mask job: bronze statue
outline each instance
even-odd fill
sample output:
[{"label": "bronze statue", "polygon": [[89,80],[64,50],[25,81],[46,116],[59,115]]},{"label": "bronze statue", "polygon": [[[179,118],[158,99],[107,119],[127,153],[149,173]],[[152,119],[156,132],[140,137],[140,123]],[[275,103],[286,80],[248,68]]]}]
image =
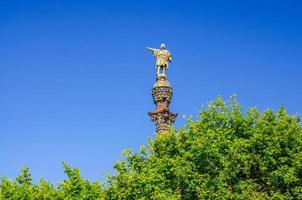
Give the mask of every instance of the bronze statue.
[{"label": "bronze statue", "polygon": [[170,52],[166,49],[165,44],[161,44],[160,47],[160,49],[156,49],[148,47],[146,48],[151,51],[153,55],[156,59],[156,65],[157,73],[155,74],[159,75],[161,70],[163,75],[165,74],[165,69],[166,71],[169,67],[168,63],[172,61],[172,56]]}]

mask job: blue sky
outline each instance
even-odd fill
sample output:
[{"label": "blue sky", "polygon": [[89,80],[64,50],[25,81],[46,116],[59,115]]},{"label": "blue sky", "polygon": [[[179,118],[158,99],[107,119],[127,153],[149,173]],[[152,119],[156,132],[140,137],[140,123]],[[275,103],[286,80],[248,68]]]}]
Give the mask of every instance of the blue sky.
[{"label": "blue sky", "polygon": [[19,166],[30,166],[34,179],[45,178],[54,183],[65,178],[61,162],[65,161],[80,168],[83,176],[95,181],[112,169],[114,161],[121,158],[120,153],[124,148],[137,150],[141,144],[145,144],[148,137],[154,137],[155,128],[146,113],[154,109],[150,90],[155,80],[155,61],[145,47],[157,47],[164,42],[173,55],[173,60],[167,73],[175,93],[171,106],[171,110],[180,114],[174,126],[181,127],[186,121],[181,117],[183,114],[197,116],[200,107],[220,95],[227,99],[231,94],[237,94],[238,101],[246,108],[257,106],[261,111],[269,107],[275,110],[281,105],[285,106],[290,114],[302,113],[302,53],[302,1],[261,0],[245,1],[223,0],[193,1],[100,1],[24,0],[14,1],[2,0],[0,6],[0,176],[16,177]]}]

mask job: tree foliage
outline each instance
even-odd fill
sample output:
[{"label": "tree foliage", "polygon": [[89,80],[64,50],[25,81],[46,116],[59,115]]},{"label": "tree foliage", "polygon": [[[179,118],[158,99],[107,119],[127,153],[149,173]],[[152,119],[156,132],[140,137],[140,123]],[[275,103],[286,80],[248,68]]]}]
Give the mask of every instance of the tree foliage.
[{"label": "tree foliage", "polygon": [[95,199],[114,200],[123,199],[132,200],[143,200],[152,199],[156,200],[199,199],[234,199],[238,200],[259,199],[302,199],[302,130],[299,120],[294,116],[289,116],[283,106],[275,114],[271,109],[261,112],[254,107],[243,113],[235,98],[231,98],[229,102],[224,102],[221,97],[202,109],[196,121],[189,117],[185,126],[176,131],[172,128],[168,133],[158,135],[155,139],[149,139],[148,146],[141,146],[139,153],[126,150],[122,152],[124,159],[117,161],[114,167],[116,173],[107,177],[104,184],[97,182],[91,182],[82,178],[78,168],[73,169],[64,162],[65,172],[69,178],[55,186],[46,181],[42,180],[37,184],[33,184],[28,168],[22,168],[20,175],[13,180],[3,178],[0,184],[0,199],[59,199],[87,199],[91,200]]}]

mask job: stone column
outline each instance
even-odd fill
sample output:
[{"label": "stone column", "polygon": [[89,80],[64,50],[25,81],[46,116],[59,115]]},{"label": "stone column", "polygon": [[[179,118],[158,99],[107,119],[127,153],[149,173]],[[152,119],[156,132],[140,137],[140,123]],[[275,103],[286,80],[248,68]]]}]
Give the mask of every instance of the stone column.
[{"label": "stone column", "polygon": [[152,93],[154,104],[156,105],[156,109],[154,112],[150,112],[148,113],[151,118],[152,122],[154,122],[156,126],[157,133],[162,133],[168,130],[171,125],[175,120],[178,114],[170,112],[169,107],[173,95],[173,91],[171,86],[168,80],[167,79],[167,75],[163,74],[158,74],[156,78],[156,81],[152,89]]}]

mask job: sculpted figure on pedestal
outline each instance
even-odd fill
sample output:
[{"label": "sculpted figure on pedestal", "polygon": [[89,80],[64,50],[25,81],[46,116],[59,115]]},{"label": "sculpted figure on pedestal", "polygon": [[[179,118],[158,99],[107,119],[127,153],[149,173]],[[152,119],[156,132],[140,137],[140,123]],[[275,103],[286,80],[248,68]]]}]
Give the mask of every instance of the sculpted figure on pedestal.
[{"label": "sculpted figure on pedestal", "polygon": [[168,63],[172,61],[172,56],[170,52],[166,49],[165,44],[161,44],[160,47],[160,49],[156,49],[148,47],[146,48],[151,51],[153,55],[156,59],[156,65],[157,73],[155,74],[159,75],[161,70],[162,70],[162,74],[164,75],[166,70],[169,68],[169,64]]}]

